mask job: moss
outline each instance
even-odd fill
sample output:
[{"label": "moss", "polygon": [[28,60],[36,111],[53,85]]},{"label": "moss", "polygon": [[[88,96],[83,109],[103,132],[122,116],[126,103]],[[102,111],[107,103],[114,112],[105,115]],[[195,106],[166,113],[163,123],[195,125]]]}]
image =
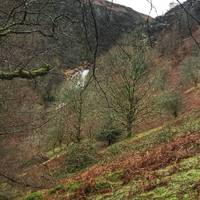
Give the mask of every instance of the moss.
[{"label": "moss", "polygon": [[177,185],[181,186],[181,188],[187,187],[191,187],[194,183],[200,181],[200,169],[191,169],[191,170],[179,172],[180,173],[174,174],[171,178],[171,180],[174,186]]},{"label": "moss", "polygon": [[146,192],[141,194],[136,197],[131,198],[134,200],[147,200],[151,199],[154,200],[152,199],[167,200],[165,199],[172,200],[179,200],[176,196],[176,195],[175,191],[171,191],[169,188],[165,187],[159,187],[149,192]]},{"label": "moss", "polygon": [[198,155],[187,159],[185,159],[181,162],[180,167],[181,170],[185,170],[193,168],[200,168],[200,155]]},{"label": "moss", "polygon": [[122,200],[127,199],[128,195],[129,195],[130,187],[131,186],[125,186],[120,189],[114,192],[105,194],[101,194],[96,196],[92,196],[88,199],[91,200]]},{"label": "moss", "polygon": [[198,192],[194,191],[192,191],[190,192],[181,196],[183,197],[180,199],[185,200],[194,200],[198,199]]},{"label": "moss", "polygon": [[184,170],[188,170],[193,168],[197,169],[199,168],[200,170],[200,155],[196,155],[196,156],[182,160],[180,163],[175,163],[171,165],[157,171],[156,170],[156,174],[160,177],[169,176],[173,174]]},{"label": "moss", "polygon": [[[163,169],[157,170],[155,174],[161,178],[155,180],[156,186],[149,191],[144,191],[144,188],[141,188],[141,182],[145,182],[146,184],[151,183],[147,180],[141,176],[139,180],[135,180],[129,183],[129,185],[121,187],[122,188],[116,187],[112,187],[113,191],[112,193],[105,194],[93,196],[89,199],[94,200],[122,200],[126,199],[137,200],[150,200],[148,199],[155,200],[194,200],[198,199],[198,193],[196,189],[196,185],[198,185],[200,181],[200,169],[199,165],[200,155],[195,156],[187,159],[185,159],[178,164],[174,164],[167,167]],[[105,177],[100,177],[111,181],[118,181],[121,174],[120,172],[113,172],[115,173],[108,173]],[[161,186],[162,181],[168,184]]]},{"label": "moss", "polygon": [[118,188],[122,185],[122,181],[121,180],[124,173],[121,169],[120,171],[111,172],[106,174],[102,176],[97,177],[96,180],[96,190],[106,190],[111,189],[111,188],[116,190]]},{"label": "moss", "polygon": [[32,193],[27,196],[26,196],[25,200],[43,200],[43,194],[40,192],[36,192]]},{"label": "moss", "polygon": [[124,174],[123,170],[119,170],[121,171],[117,171],[107,174],[106,174],[105,178],[110,181],[113,182],[117,182],[121,181],[122,178]]},{"label": "moss", "polygon": [[0,78],[3,80],[11,80],[15,78],[17,78],[32,79],[39,76],[43,76],[47,74],[53,67],[52,67],[48,65],[44,66],[42,66],[38,68],[36,68],[30,71],[30,70],[28,71],[21,68],[21,69],[13,71],[14,72],[4,72],[0,71]]},{"label": "moss", "polygon": [[132,185],[128,185],[130,186],[125,186],[120,189],[120,190],[113,192],[113,195],[111,199],[114,200],[121,200],[128,199],[129,195],[132,190],[134,190],[134,187],[136,186]]},{"label": "moss", "polygon": [[59,191],[65,191],[65,187],[62,185],[57,185],[56,187],[50,190],[49,189],[49,194],[54,194],[58,192]]},{"label": "moss", "polygon": [[[149,192],[145,192],[141,194],[136,198],[132,198],[136,200],[143,199],[158,199],[162,200],[167,199],[171,200],[186,199],[189,195],[191,198],[191,200],[196,198],[197,195],[195,190],[194,187],[200,180],[200,169],[196,168],[195,169],[197,162],[197,157],[188,159],[187,160],[191,162],[186,163],[186,160],[179,164],[182,168],[179,169],[183,171],[178,171],[173,174],[170,176],[168,185],[164,187],[159,187]],[[162,171],[166,172],[170,169],[172,168],[168,167],[166,168],[168,169],[162,170]],[[189,166],[190,167],[194,167],[194,169],[189,169]],[[188,168],[183,168],[183,166],[185,167],[187,166]],[[194,166],[191,166],[193,162]],[[166,173],[163,174],[166,175]]]},{"label": "moss", "polygon": [[181,129],[183,132],[196,132],[200,130],[200,118],[199,118],[195,120],[192,120],[194,119],[185,122],[182,126]]},{"label": "moss", "polygon": [[72,183],[71,183],[66,186],[66,190],[69,192],[74,192],[80,188],[81,184],[78,182],[74,182]]},{"label": "moss", "polygon": [[97,182],[95,186],[95,189],[98,191],[104,190],[111,189],[111,184],[107,182]]}]

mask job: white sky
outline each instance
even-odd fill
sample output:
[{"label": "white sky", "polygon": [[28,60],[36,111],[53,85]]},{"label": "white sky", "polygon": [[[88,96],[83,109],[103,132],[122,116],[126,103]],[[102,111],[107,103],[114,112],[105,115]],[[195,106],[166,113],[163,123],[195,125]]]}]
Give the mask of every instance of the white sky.
[{"label": "white sky", "polygon": [[[149,14],[150,8],[150,3],[149,5],[148,0],[113,0],[114,4],[115,3],[122,4],[120,5],[125,5],[125,6],[133,8],[135,10],[144,14]],[[153,4],[155,7],[158,13],[158,15],[162,15],[163,14],[168,10],[169,10],[169,4],[174,0],[152,0]],[[156,17],[157,15],[154,9],[150,15],[153,17]],[[186,0],[180,0],[180,2],[184,2]],[[178,2],[175,0],[174,1],[174,2]],[[112,0],[108,0],[111,1],[112,1]]]}]

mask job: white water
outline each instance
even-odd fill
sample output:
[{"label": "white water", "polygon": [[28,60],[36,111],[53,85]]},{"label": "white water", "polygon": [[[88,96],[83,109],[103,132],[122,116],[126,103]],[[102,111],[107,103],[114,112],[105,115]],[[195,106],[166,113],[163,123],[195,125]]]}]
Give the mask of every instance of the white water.
[{"label": "white water", "polygon": [[89,73],[89,69],[85,69],[81,71],[77,74],[76,78],[77,82],[76,83],[76,87],[84,87],[86,80],[87,77]]}]

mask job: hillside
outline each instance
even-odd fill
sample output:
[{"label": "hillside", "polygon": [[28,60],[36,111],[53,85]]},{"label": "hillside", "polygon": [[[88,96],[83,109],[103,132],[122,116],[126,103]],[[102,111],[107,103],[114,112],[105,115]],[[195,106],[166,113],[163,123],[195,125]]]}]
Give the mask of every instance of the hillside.
[{"label": "hillside", "polygon": [[[5,71],[9,67],[11,71],[20,68],[31,69],[37,67],[46,63],[54,68],[53,72],[46,77],[38,81],[42,87],[38,86],[41,95],[46,102],[51,101],[58,86],[64,80],[63,70],[72,69],[82,65],[85,61],[92,62],[93,58],[93,53],[96,47],[96,37],[98,37],[98,55],[108,50],[120,38],[123,33],[134,30],[137,24],[144,23],[144,15],[123,6],[113,4],[103,0],[91,2],[95,13],[93,17],[88,1],[71,0],[67,1],[56,0],[44,2],[42,1],[34,1],[24,6],[17,1],[13,0],[11,1],[4,1],[0,7],[0,9],[5,11],[1,18],[1,26],[8,26],[9,30],[8,35],[2,31],[3,38],[1,46],[2,56],[0,61],[1,65],[0,69]],[[25,21],[21,24],[22,16],[17,13],[23,13],[25,9],[27,13]],[[14,15],[9,17],[6,13],[10,12]],[[31,31],[33,31],[33,34],[24,34]],[[11,23],[15,24],[10,26]],[[94,26],[95,22],[96,28]]]},{"label": "hillside", "polygon": [[200,199],[200,94],[200,60],[199,56],[200,28],[200,16],[199,12],[200,2],[196,0],[190,0],[169,10],[165,15],[152,19],[129,8],[103,0],[84,0],[64,1],[60,0],[34,1],[13,1],[2,1],[0,19],[0,72],[10,73],[22,70],[38,70],[40,66],[50,66],[54,69],[44,75],[27,79],[22,77],[11,80],[0,80],[0,155],[1,159],[0,172],[0,200],[116,200],[149,200],[153,199],[162,200],[196,200]]},{"label": "hillside", "polygon": [[[193,0],[189,0],[180,5],[178,5],[172,9],[168,11],[165,15],[157,17],[152,23],[150,29],[152,36],[152,40],[157,41],[161,53],[166,55],[166,54],[170,55],[173,53],[178,56],[177,60],[181,61],[184,57],[186,55],[192,51],[192,48],[198,48],[199,32],[199,22],[200,18],[199,11],[200,4],[199,1]],[[165,48],[162,48],[163,44],[165,44]]]},{"label": "hillside", "polygon": [[199,144],[200,140],[199,133],[200,124],[199,119],[199,112],[195,112],[186,116],[182,116],[176,121],[172,121],[165,125],[156,129],[151,130],[147,132],[138,134],[135,138],[121,142],[112,146],[104,151],[100,153],[101,157],[97,164],[69,178],[59,180],[58,185],[51,189],[31,194],[33,196],[41,195],[46,199],[121,199],[199,199],[199,182],[200,178],[199,173]]}]

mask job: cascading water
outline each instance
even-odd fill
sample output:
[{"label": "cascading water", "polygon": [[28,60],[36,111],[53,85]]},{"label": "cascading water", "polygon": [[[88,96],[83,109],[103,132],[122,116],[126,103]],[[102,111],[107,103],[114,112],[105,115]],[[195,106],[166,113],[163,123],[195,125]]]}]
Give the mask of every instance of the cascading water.
[{"label": "cascading water", "polygon": [[[85,85],[86,79],[88,75],[90,70],[88,69],[84,69],[80,71],[74,74],[75,75],[71,77],[71,87],[74,88],[74,87],[78,89],[81,88],[83,88]],[[56,108],[56,110],[60,110],[62,107],[66,106],[66,103],[63,102],[59,104]]]},{"label": "cascading water", "polygon": [[76,77],[77,81],[76,83],[76,87],[84,87],[86,80],[87,76],[89,73],[89,69],[83,69],[85,70],[80,71]]}]

